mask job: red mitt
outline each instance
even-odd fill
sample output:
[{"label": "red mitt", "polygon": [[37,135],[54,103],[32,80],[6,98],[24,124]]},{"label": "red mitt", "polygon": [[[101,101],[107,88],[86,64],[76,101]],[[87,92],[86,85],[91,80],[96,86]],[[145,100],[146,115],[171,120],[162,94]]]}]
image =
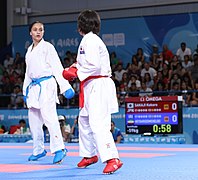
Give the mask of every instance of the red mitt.
[{"label": "red mitt", "polygon": [[75,67],[69,67],[71,68],[67,68],[63,70],[62,74],[65,79],[69,81],[73,81],[77,76],[77,68]]}]

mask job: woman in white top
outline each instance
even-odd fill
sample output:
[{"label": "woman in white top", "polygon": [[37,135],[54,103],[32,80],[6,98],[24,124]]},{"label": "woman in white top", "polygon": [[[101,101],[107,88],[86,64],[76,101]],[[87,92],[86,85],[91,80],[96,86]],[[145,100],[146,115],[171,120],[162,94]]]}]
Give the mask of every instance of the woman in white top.
[{"label": "woman in white top", "polygon": [[119,159],[118,152],[110,130],[111,128],[111,114],[118,112],[118,104],[117,100],[115,84],[111,78],[111,71],[109,54],[105,45],[98,35],[100,28],[100,18],[98,14],[94,11],[90,10],[86,10],[79,14],[78,21],[78,31],[83,37],[79,46],[77,57],[77,63],[71,66],[76,66],[77,70],[77,76],[81,82],[80,101],[80,107],[81,109],[79,115],[79,134],[80,156],[84,158],[76,165],[80,168],[84,168],[98,161],[97,153],[99,152],[102,163],[107,163],[102,173],[109,174],[113,173],[121,167],[123,163]]},{"label": "woman in white top", "polygon": [[29,28],[29,31],[32,38],[33,42],[28,49],[25,57],[26,65],[26,70],[23,88],[24,101],[25,101],[29,109],[28,114],[30,129],[32,134],[33,140],[33,154],[29,157],[28,161],[34,161],[46,155],[46,151],[44,149],[44,141],[43,124],[47,125],[50,135],[50,147],[51,153],[55,154],[54,158],[53,163],[60,163],[66,155],[66,151],[62,137],[59,124],[58,119],[56,108],[56,103],[60,103],[57,96],[57,82],[60,88],[60,93],[64,95],[68,99],[74,97],[74,91],[70,84],[62,76],[63,68],[58,55],[53,45],[43,39],[44,31],[44,27],[43,23],[37,21],[31,24]]}]

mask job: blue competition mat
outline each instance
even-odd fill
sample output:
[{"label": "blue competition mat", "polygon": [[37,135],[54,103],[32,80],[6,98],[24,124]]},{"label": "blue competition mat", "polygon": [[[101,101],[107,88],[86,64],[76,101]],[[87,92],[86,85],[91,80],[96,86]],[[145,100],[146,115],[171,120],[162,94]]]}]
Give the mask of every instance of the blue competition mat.
[{"label": "blue competition mat", "polygon": [[90,179],[97,180],[113,180],[115,179],[120,180],[124,179],[125,180],[198,180],[198,145],[176,144],[122,144],[116,145],[119,151],[120,157],[124,164],[123,167],[112,175],[107,175],[101,174],[106,164],[102,164],[101,161],[84,169],[79,169],[75,166],[81,159],[78,155],[78,151],[79,147],[77,143],[71,143],[65,144],[68,151],[67,157],[66,157],[61,165],[52,165],[53,157],[49,150],[49,144],[45,144],[46,149],[48,152],[47,156],[35,162],[28,162],[28,157],[32,152],[32,143],[0,143],[0,175],[1,179],[10,180],[8,179],[19,180],[38,180],[42,179],[49,180],[57,180],[61,179],[68,180],[86,180]]}]

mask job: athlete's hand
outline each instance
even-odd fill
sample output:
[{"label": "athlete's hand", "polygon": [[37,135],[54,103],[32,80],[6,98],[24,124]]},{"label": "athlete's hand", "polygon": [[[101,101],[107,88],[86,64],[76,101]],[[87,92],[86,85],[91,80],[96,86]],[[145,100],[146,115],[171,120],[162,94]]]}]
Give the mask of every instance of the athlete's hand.
[{"label": "athlete's hand", "polygon": [[72,89],[74,88],[69,88],[71,89],[66,90],[63,94],[65,98],[70,99],[74,97],[75,93],[76,92]]},{"label": "athlete's hand", "polygon": [[73,81],[76,77],[77,79],[77,68],[73,67],[69,67],[71,68],[65,68],[62,73],[63,76],[66,80],[71,81]]}]

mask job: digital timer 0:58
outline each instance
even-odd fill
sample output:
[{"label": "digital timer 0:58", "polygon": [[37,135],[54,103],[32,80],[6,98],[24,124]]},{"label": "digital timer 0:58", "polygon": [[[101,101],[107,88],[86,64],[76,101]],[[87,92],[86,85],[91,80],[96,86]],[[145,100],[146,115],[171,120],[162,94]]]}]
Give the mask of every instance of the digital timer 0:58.
[{"label": "digital timer 0:58", "polygon": [[163,124],[159,125],[155,124],[154,126],[153,124],[153,132],[156,133],[171,133],[172,129],[171,130],[171,125],[169,124]]}]

